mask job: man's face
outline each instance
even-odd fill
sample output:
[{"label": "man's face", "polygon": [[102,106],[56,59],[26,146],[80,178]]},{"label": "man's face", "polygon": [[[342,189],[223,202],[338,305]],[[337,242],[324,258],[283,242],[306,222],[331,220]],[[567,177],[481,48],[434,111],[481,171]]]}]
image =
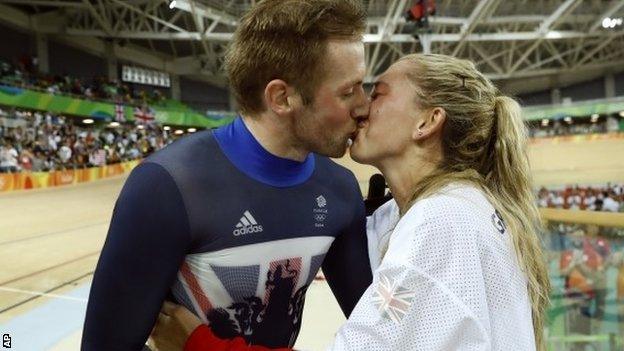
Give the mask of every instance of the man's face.
[{"label": "man's face", "polygon": [[331,157],[340,157],[344,155],[348,146],[348,140],[353,137],[357,129],[357,120],[366,117],[368,113],[368,98],[363,89],[363,82],[365,71],[364,44],[360,41],[330,40],[327,46],[327,51],[322,65],[324,77],[315,92],[313,102],[307,106],[302,106],[295,117],[294,132],[296,138],[308,151]]}]

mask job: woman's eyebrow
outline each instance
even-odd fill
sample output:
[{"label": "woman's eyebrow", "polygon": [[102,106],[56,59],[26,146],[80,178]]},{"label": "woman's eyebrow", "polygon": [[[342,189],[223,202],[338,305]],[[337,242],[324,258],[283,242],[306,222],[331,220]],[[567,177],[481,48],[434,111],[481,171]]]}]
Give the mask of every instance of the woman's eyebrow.
[{"label": "woman's eyebrow", "polygon": [[385,86],[389,86],[388,83],[380,79],[375,82],[374,82],[373,86],[373,90],[375,90],[381,85]]}]

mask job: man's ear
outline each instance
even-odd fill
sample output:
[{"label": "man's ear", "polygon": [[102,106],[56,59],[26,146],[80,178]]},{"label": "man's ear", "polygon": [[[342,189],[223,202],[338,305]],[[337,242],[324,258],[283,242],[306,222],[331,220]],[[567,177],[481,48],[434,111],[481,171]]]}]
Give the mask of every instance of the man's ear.
[{"label": "man's ear", "polygon": [[274,79],[267,84],[264,91],[264,95],[265,103],[269,110],[271,110],[279,115],[292,112],[295,107],[296,101],[295,102],[296,93],[294,88],[288,85],[285,81],[278,79]]},{"label": "man's ear", "polygon": [[435,107],[429,111],[424,113],[421,119],[416,123],[415,128],[412,135],[412,138],[417,141],[421,141],[426,139],[435,134],[441,133],[446,119],[446,113],[444,109],[439,107]]}]

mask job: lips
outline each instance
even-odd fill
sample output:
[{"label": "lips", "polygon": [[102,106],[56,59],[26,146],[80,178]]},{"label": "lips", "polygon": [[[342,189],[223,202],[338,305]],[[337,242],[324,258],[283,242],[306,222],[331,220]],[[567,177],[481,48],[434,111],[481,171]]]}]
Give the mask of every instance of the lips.
[{"label": "lips", "polygon": [[356,129],[353,133],[350,134],[349,139],[354,140],[356,139],[358,134],[359,130]]},{"label": "lips", "polygon": [[356,119],[356,123],[357,125],[355,131],[352,132],[349,136],[349,145],[350,145],[355,142],[361,130],[362,129],[367,126],[368,122],[368,118],[364,117],[363,117]]},{"label": "lips", "polygon": [[367,126],[368,122],[368,118],[358,118],[357,121],[357,126],[358,130],[363,128]]}]

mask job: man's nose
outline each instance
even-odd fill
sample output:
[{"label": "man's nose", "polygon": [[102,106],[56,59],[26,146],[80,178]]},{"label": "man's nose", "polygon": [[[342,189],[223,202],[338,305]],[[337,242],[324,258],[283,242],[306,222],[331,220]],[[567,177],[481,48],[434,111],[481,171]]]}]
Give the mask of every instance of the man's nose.
[{"label": "man's nose", "polygon": [[370,105],[370,100],[366,94],[362,91],[361,91],[359,95],[359,102],[355,109],[353,110],[352,117],[357,119],[358,118],[367,117],[369,113]]}]

